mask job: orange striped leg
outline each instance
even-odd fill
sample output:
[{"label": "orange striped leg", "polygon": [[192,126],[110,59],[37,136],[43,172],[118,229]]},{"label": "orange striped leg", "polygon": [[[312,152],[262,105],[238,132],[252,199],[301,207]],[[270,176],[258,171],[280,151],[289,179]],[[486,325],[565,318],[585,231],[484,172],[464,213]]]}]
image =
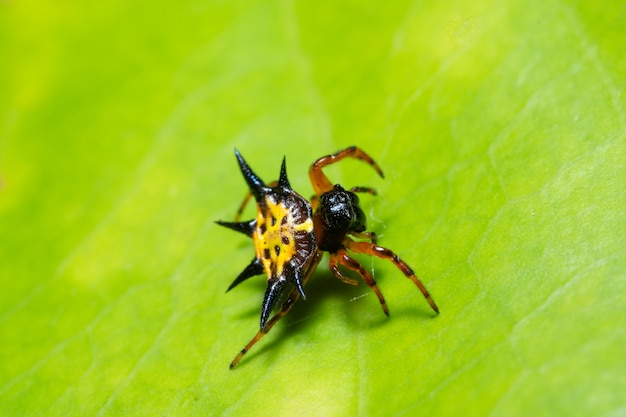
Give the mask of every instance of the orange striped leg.
[{"label": "orange striped leg", "polygon": [[239,223],[242,214],[244,210],[252,196],[252,192],[248,192],[236,213],[234,221]]},{"label": "orange striped leg", "polygon": [[420,280],[415,274],[412,269],[391,250],[368,242],[357,242],[347,239],[346,239],[344,243],[347,248],[356,253],[361,253],[376,256],[380,258],[390,260],[396,267],[402,271],[404,275],[412,281],[420,290],[431,307],[435,312],[440,313],[438,308],[428,291]]},{"label": "orange striped leg", "polygon": [[312,211],[315,213],[319,205],[319,198],[317,195],[313,195],[310,199],[311,207],[312,207]]},{"label": "orange striped leg", "polygon": [[322,171],[322,168],[337,162],[347,157],[349,157],[364,161],[375,169],[380,176],[384,178],[383,172],[373,159],[361,149],[355,146],[351,146],[334,154],[325,156],[320,158],[313,163],[309,170],[309,177],[315,192],[318,196],[332,189],[333,185]]},{"label": "orange striped leg", "polygon": [[343,282],[352,285],[358,285],[359,282],[344,275],[339,268],[338,265],[337,253],[331,253],[329,257],[329,268],[333,274]]},{"label": "orange striped leg", "polygon": [[[262,339],[281,318],[288,313],[300,296],[299,290],[295,287],[289,294],[286,300],[282,305],[280,310],[268,321],[265,328],[259,331],[245,347],[239,352],[230,365],[230,369],[234,368],[248,351],[261,339]],[[318,251],[301,282],[303,287],[304,286],[322,258],[322,253]]]},{"label": "orange striped leg", "polygon": [[[336,255],[340,264],[358,273],[377,296],[384,312],[388,317],[389,311],[386,302],[376,282],[369,272],[356,260],[350,257],[347,253],[345,249],[339,249],[336,253]],[[338,278],[343,280],[339,275]]]},{"label": "orange striped leg", "polygon": [[353,187],[349,190],[355,193],[367,193],[373,195],[377,195],[377,191],[373,188],[369,187],[368,187],[357,186]]},{"label": "orange striped leg", "polygon": [[350,231],[350,235],[360,239],[366,239],[370,241],[371,243],[376,244],[377,242],[377,236],[375,232],[363,232],[361,233],[352,231],[351,233]]}]

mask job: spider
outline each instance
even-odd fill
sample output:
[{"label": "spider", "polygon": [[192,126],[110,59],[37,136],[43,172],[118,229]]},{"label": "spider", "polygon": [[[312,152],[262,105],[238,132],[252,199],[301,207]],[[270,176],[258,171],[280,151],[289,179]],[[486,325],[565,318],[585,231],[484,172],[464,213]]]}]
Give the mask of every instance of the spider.
[{"label": "spider", "polygon": [[[233,222],[216,221],[220,225],[252,237],[256,254],[250,263],[228,287],[227,292],[250,277],[266,273],[267,285],[262,304],[259,331],[237,355],[230,365],[231,370],[255,344],[285,315],[289,312],[299,297],[306,299],[304,286],[318,265],[324,252],[329,252],[329,268],[336,277],[347,284],[357,285],[358,281],[348,277],[339,269],[340,265],[357,273],[375,293],[385,314],[389,315],[387,304],[374,278],[349,252],[371,255],[391,261],[399,270],[417,286],[433,310],[438,313],[438,308],[426,288],[410,267],[391,250],[378,245],[375,233],[366,231],[366,217],[360,206],[357,193],[377,194],[374,189],[367,187],[354,187],[347,190],[338,184],[333,184],[321,169],[345,158],[354,158],[368,164],[384,179],[383,172],[374,160],[360,148],[352,146],[332,154],[321,157],[310,166],[309,175],[315,194],[309,202],[291,188],[287,175],[285,158],[283,158],[278,181],[266,184],[253,172],[239,152],[235,149],[236,158],[250,191],[241,204]],[[252,196],[256,200],[257,214],[254,219],[242,222],[238,219]],[[293,286],[279,310],[270,318],[272,311],[289,285]]]}]

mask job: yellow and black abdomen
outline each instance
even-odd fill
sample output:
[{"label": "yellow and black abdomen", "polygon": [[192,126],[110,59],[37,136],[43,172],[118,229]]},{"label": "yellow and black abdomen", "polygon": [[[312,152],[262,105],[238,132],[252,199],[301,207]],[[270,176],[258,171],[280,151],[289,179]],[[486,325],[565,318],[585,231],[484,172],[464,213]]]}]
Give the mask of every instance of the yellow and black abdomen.
[{"label": "yellow and black abdomen", "polygon": [[303,279],[318,250],[318,245],[314,231],[311,204],[291,188],[287,177],[285,160],[283,159],[279,180],[268,187],[251,169],[237,150],[236,155],[243,175],[256,202],[257,214],[255,219],[245,222],[227,222],[219,221],[218,224],[246,234],[253,239],[255,250],[255,257],[230,286],[229,290],[250,277],[265,273],[268,280],[261,311],[260,329],[264,329],[270,312],[281,296],[287,284],[294,284],[304,299]]}]

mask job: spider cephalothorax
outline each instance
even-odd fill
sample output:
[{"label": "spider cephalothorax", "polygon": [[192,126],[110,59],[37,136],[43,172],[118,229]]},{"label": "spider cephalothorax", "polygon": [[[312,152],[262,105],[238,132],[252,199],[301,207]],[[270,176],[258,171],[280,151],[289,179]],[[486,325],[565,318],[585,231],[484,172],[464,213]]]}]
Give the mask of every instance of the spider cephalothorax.
[{"label": "spider cephalothorax", "polygon": [[337,183],[331,190],[323,194],[319,198],[319,206],[315,214],[317,230],[317,234],[321,239],[319,243],[320,250],[330,252],[334,252],[339,249],[346,234],[352,232],[360,233],[366,230],[366,220],[365,215],[360,206],[358,196],[353,192],[345,189]]},{"label": "spider cephalothorax", "polygon": [[[382,178],[382,171],[372,158],[359,148],[352,146],[334,154],[325,156],[315,161],[308,171],[315,194],[309,202],[292,189],[287,178],[285,158],[282,163],[279,180],[267,185],[252,171],[238,151],[235,151],[241,171],[249,186],[250,194],[244,199],[234,222],[216,222],[221,225],[245,234],[253,239],[256,256],[230,286],[229,290],[250,277],[266,273],[267,286],[261,309],[260,330],[235,358],[230,366],[234,367],[254,344],[258,342],[291,308],[301,295],[305,299],[304,286],[320,261],[323,252],[329,252],[329,267],[333,274],[345,283],[356,285],[357,281],[346,276],[340,269],[340,265],[357,273],[376,294],[385,314],[390,315],[384,298],[374,278],[359,262],[350,256],[348,252],[367,254],[389,260],[418,287],[434,311],[438,313],[438,308],[422,283],[410,267],[391,250],[377,245],[375,232],[366,232],[366,218],[356,193],[376,194],[373,189],[366,187],[354,187],[347,190],[338,184],[332,184],[322,171],[324,167],[348,157],[363,161],[372,166]],[[257,206],[256,218],[246,222],[240,222],[239,218],[251,195],[255,198]],[[290,283],[293,287],[278,312],[269,319],[270,312]]]}]

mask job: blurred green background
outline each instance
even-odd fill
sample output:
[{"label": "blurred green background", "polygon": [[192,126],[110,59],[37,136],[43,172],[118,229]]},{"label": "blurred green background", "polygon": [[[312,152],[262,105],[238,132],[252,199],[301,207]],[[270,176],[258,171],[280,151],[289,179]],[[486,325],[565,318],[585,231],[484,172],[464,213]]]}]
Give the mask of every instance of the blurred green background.
[{"label": "blurred green background", "polygon": [[[0,411],[6,416],[357,415],[626,416],[626,214],[626,96],[626,7],[623,2],[487,0],[466,1],[324,2],[284,1],[70,2],[0,1]],[[232,153],[235,146],[266,181],[275,180],[284,154],[293,187],[307,197],[312,191],[306,172],[313,159],[352,144],[361,146],[383,166],[385,181],[356,160],[326,170],[333,180],[346,186],[369,185],[379,189],[379,196],[361,198],[371,228],[418,272],[442,311],[434,318],[418,290],[388,262],[360,258],[375,274],[392,314],[387,319],[367,286],[350,287],[331,276],[324,261],[307,287],[308,301],[302,302],[231,372],[227,365],[257,330],[264,277],[251,280],[225,295],[225,289],[254,255],[249,239],[214,225],[214,219],[231,220],[246,190]]]}]

